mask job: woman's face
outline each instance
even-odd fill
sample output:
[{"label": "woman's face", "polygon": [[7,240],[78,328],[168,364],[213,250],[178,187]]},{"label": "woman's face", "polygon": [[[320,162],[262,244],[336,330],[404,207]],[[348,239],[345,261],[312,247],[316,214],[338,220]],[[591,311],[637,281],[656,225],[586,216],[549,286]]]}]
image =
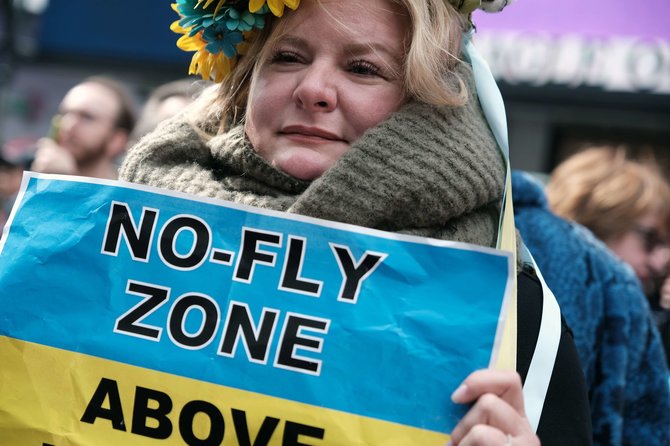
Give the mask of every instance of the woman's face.
[{"label": "woman's face", "polygon": [[655,212],[649,212],[637,220],[634,227],[620,237],[606,242],[609,248],[622,260],[631,266],[641,282],[645,292],[650,293],[660,284],[660,280],[667,274],[670,261],[670,251],[668,244],[667,235],[663,223],[659,214]]},{"label": "woman's face", "polygon": [[409,28],[408,19],[397,5],[387,0],[303,0],[299,8],[284,18],[287,32],[276,41],[252,81],[247,108],[245,130],[255,150],[273,166],[297,178],[308,180],[317,178],[333,165],[366,130],[378,124],[399,108],[404,99],[402,68],[405,53],[404,44]]}]

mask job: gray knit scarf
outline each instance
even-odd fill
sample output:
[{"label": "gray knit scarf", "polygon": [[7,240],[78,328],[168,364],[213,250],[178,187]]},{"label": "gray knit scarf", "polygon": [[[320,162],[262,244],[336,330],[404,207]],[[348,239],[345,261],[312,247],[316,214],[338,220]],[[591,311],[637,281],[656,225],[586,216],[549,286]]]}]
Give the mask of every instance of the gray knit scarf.
[{"label": "gray knit scarf", "polygon": [[[497,234],[499,206],[504,185],[505,165],[475,96],[471,95],[463,107],[435,106],[411,101],[384,122],[366,132],[335,165],[317,180],[310,182],[298,180],[274,168],[257,155],[245,136],[241,125],[224,134],[205,139],[191,124],[175,119],[165,122],[130,150],[120,171],[120,179],[234,202],[384,230],[490,246],[494,246]],[[466,77],[467,90],[473,91],[471,77]]]}]

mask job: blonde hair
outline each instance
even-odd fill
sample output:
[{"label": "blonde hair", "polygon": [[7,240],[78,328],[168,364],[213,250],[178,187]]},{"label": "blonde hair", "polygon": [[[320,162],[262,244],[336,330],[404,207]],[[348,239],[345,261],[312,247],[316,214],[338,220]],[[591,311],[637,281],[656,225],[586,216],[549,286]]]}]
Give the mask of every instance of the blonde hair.
[{"label": "blonde hair", "polygon": [[[464,83],[457,75],[454,70],[457,63],[464,32],[467,26],[467,19],[444,0],[388,0],[401,6],[408,15],[411,28],[404,61],[402,77],[407,97],[435,105],[462,105],[466,102],[467,94]],[[232,126],[240,123],[244,118],[251,81],[255,72],[264,61],[264,57],[277,39],[288,30],[282,25],[287,20],[272,17],[254,39],[215,93],[211,90],[207,91],[192,106],[189,115],[205,131],[212,134],[225,132]]]},{"label": "blonde hair", "polygon": [[546,192],[550,207],[557,215],[577,222],[587,227],[600,239],[607,243],[622,236],[634,227],[638,219],[651,212],[659,212],[661,219],[667,223],[670,216],[670,187],[660,170],[649,162],[636,161],[628,158],[624,148],[604,146],[591,148],[578,153],[567,159],[554,170],[546,187]]}]

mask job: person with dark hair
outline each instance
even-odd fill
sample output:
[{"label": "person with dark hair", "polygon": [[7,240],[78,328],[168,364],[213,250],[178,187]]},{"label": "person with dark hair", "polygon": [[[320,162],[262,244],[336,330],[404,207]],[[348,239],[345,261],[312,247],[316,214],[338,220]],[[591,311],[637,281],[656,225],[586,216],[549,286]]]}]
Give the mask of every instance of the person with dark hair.
[{"label": "person with dark hair", "polygon": [[118,161],[126,151],[130,134],[134,127],[136,119],[136,102],[128,87],[114,79],[102,76],[94,76],[86,79],[69,90],[61,101],[57,114],[54,116],[51,135],[38,141],[38,148],[31,169],[38,172],[80,175],[99,178],[116,179],[118,175]]}]

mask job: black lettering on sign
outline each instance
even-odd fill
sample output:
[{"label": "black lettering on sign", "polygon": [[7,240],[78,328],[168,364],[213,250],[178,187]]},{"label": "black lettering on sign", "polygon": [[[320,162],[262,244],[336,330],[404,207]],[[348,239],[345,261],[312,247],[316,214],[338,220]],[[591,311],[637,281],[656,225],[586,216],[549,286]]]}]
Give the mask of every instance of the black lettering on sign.
[{"label": "black lettering on sign", "polygon": [[312,446],[312,443],[304,443],[300,442],[300,437],[303,436],[319,439],[324,439],[325,430],[321,428],[288,421],[286,421],[282,443],[282,446]]},{"label": "black lettering on sign", "polygon": [[115,323],[114,332],[134,336],[151,340],[159,340],[162,332],[162,328],[141,323],[142,320],[154,312],[164,303],[168,300],[170,292],[169,288],[160,287],[156,285],[148,284],[130,280],[127,282],[126,293],[139,296],[144,298],[143,300],[118,318]]},{"label": "black lettering on sign", "polygon": [[[200,349],[208,345],[213,339],[218,326],[219,318],[220,314],[218,304],[208,295],[192,293],[181,296],[175,300],[168,317],[168,334],[175,344],[186,349]],[[194,332],[187,332],[186,327],[186,321],[190,312],[195,310],[201,312],[201,319],[199,328]]]},{"label": "black lettering on sign", "polygon": [[322,360],[301,356],[295,352],[299,349],[320,353],[322,349],[323,339],[318,337],[305,335],[302,331],[311,331],[326,334],[328,330],[330,322],[329,320],[288,312],[286,316],[284,326],[281,335],[275,362],[276,367],[319,376],[322,363]]},{"label": "black lettering on sign", "polygon": [[252,281],[255,265],[260,264],[274,266],[276,261],[276,253],[259,249],[259,245],[267,245],[280,247],[282,242],[282,234],[247,228],[243,228],[241,244],[241,252],[238,256],[234,276],[234,280],[248,283]]},{"label": "black lettering on sign", "polygon": [[246,303],[231,301],[229,307],[218,354],[228,357],[234,357],[240,339],[250,362],[266,364],[268,359],[269,349],[274,332],[279,311],[264,307],[258,327],[254,324],[249,307]]},{"label": "black lettering on sign", "polygon": [[[159,439],[168,439],[172,433],[173,427],[168,415],[171,412],[173,405],[171,398],[166,393],[138,386],[135,393],[131,430],[132,433],[150,438]],[[155,420],[150,424],[155,424],[155,427],[149,426],[148,419]]]},{"label": "black lettering on sign", "polygon": [[114,201],[113,200],[108,219],[103,242],[102,253],[108,255],[117,256],[121,237],[123,235],[133,260],[147,262],[149,258],[149,252],[151,245],[156,221],[158,214],[158,210],[145,207],[142,208],[142,212],[139,228],[133,219],[128,204]]},{"label": "black lettering on sign", "polygon": [[[106,378],[102,378],[91,399],[88,404],[80,421],[92,424],[94,424],[97,417],[111,421],[112,427],[117,430],[126,431],[125,423],[118,386],[116,381]],[[104,407],[106,399],[108,402],[108,407]]]},{"label": "black lettering on sign", "polygon": [[319,297],[323,283],[320,281],[301,277],[301,273],[305,254],[305,245],[306,239],[301,237],[289,236],[289,240],[286,255],[280,288],[279,289],[307,295]]},{"label": "black lettering on sign", "polygon": [[216,248],[212,248],[209,261],[216,264],[228,265],[226,266],[232,265],[232,260],[234,256],[234,252],[223,250]]},{"label": "black lettering on sign", "polygon": [[[229,437],[230,443],[240,446],[268,446],[283,420],[266,415],[254,436],[250,431],[246,411],[235,408],[228,408],[223,412],[212,403],[201,400],[192,400],[185,403],[181,409],[175,408],[171,397],[165,392],[144,387],[136,386],[134,396],[131,429],[128,435],[135,435],[158,440],[172,439],[178,433],[184,443],[189,446],[220,446],[224,440],[227,414],[229,409],[234,428],[234,438]],[[111,421],[112,428],[126,432],[126,428],[117,381],[102,377],[80,420],[93,425],[98,418]],[[284,424],[283,433],[279,432],[282,446],[313,446],[313,442],[305,443],[306,438],[323,440],[325,436],[325,429],[286,420]],[[173,421],[177,418],[178,432],[174,429]],[[41,446],[54,446],[44,442]],[[200,427],[196,432],[195,425]]]},{"label": "black lettering on sign", "polygon": [[[202,264],[207,258],[211,245],[212,237],[210,228],[205,221],[197,217],[188,215],[180,215],[172,218],[164,225],[159,236],[159,254],[162,260],[167,264],[178,270],[193,270]],[[176,246],[177,240],[183,231],[188,231],[192,233],[193,237],[189,250],[185,253],[179,253]]]},{"label": "black lettering on sign", "polygon": [[252,442],[247,423],[246,414],[244,411],[232,408],[231,411],[234,425],[239,446],[268,446],[274,432],[280,421],[279,419],[272,417],[265,417],[254,441]]},{"label": "black lettering on sign", "polygon": [[[220,411],[212,404],[208,402],[199,400],[195,400],[185,404],[180,413],[179,418],[179,428],[181,436],[188,446],[211,446],[220,445],[223,441],[225,430],[224,418]],[[194,418],[199,413],[203,414],[209,418],[210,431],[207,437],[203,438],[199,438],[195,435],[193,427]]]},{"label": "black lettering on sign", "polygon": [[335,254],[336,259],[344,280],[338,296],[338,301],[342,301],[352,303],[356,303],[362,282],[367,279],[388,255],[383,253],[379,253],[366,251],[359,261],[355,262],[352,253],[348,247],[330,243],[331,248]]}]

